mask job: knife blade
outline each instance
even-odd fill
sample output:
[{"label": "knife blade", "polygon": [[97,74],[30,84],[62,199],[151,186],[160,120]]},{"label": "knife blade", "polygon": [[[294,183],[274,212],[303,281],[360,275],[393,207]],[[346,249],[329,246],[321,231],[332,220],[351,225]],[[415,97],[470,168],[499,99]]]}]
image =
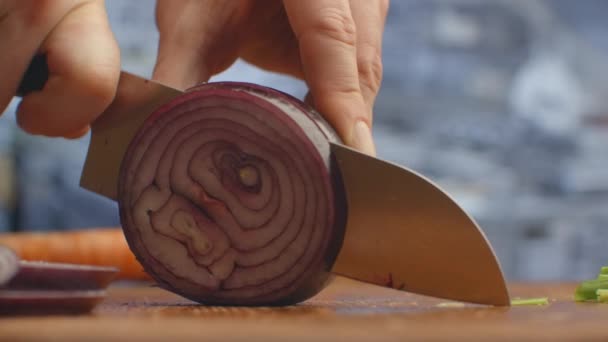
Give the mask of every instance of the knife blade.
[{"label": "knife blade", "polygon": [[[340,144],[332,144],[332,152],[343,175],[349,208],[344,243],[333,269],[334,273],[362,281],[424,295],[490,305],[509,305],[509,296],[501,268],[489,242],[474,220],[465,213],[452,198],[429,180],[411,170],[361,153]],[[113,103],[92,125],[91,139],[80,182],[81,187],[115,200],[120,166],[126,148],[142,123],[156,108],[183,92],[123,71],[120,78],[117,94]]]},{"label": "knife blade", "polygon": [[342,248],[333,269],[334,273],[358,280],[419,294],[474,303],[502,306],[509,305],[510,301],[502,270],[490,244],[483,232],[471,217],[445,192],[425,177],[407,168],[362,153],[343,145],[332,143],[332,149],[343,177],[349,210],[345,236]]},{"label": "knife blade", "polygon": [[[152,111],[172,98],[181,94],[183,92],[135,75],[125,71],[121,71],[116,93],[112,103],[91,125],[91,133],[89,146],[81,175],[80,186],[84,188],[113,200],[117,199],[117,183],[121,161],[130,141],[140,126]],[[32,59],[15,92],[16,96],[23,97],[33,92],[42,90],[49,77],[47,58],[45,54],[37,54]]]},{"label": "knife blade", "polygon": [[157,108],[183,92],[123,71],[120,76],[117,92],[111,105],[91,125],[91,138],[80,181],[80,186],[91,191],[117,201],[117,188],[120,166],[129,143],[145,119]]}]

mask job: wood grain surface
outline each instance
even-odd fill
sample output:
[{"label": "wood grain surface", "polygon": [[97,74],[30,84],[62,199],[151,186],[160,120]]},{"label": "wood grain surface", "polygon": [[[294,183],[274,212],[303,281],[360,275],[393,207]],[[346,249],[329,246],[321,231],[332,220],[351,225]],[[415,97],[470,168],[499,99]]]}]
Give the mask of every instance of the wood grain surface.
[{"label": "wood grain surface", "polygon": [[548,296],[551,304],[542,306],[488,307],[468,304],[463,307],[443,306],[446,301],[373,286],[337,277],[328,288],[311,300],[296,306],[276,308],[249,308],[209,307],[198,305],[155,287],[115,285],[109,289],[109,296],[91,314],[82,316],[16,317],[0,317],[0,341],[216,341],[220,340],[275,341],[433,340],[494,341],[551,340],[608,341],[608,304],[576,303],[571,300],[576,284],[537,283],[533,284],[511,284],[509,288],[512,298]]}]

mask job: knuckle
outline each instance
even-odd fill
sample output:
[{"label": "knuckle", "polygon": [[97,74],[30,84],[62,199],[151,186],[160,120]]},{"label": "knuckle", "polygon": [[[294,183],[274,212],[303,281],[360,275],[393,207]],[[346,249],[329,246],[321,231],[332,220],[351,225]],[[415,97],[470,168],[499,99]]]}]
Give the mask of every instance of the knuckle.
[{"label": "knuckle", "polygon": [[119,74],[120,70],[113,65],[108,64],[106,65],[97,65],[93,68],[81,69],[80,72],[81,84],[80,91],[90,100],[91,110],[104,110],[113,100],[115,96],[118,83]]},{"label": "knuckle", "polygon": [[113,74],[111,75],[108,73],[102,73],[94,75],[96,82],[92,83],[91,92],[91,96],[99,100],[99,105],[103,107],[107,106],[111,103],[114,98],[117,86],[118,80]]},{"label": "knuckle", "polygon": [[381,85],[382,80],[383,76],[383,64],[381,55],[377,48],[370,48],[366,50],[371,51],[359,59],[358,66],[360,81],[373,93],[377,93]]},{"label": "knuckle", "polygon": [[329,9],[317,17],[303,34],[319,35],[353,46],[356,44],[356,29],[354,19],[346,13],[338,9]]}]

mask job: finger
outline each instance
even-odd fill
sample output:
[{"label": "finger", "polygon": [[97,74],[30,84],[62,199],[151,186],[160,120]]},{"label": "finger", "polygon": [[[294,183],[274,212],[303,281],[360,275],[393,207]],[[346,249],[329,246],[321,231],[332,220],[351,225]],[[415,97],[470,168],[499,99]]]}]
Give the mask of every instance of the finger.
[{"label": "finger", "polygon": [[238,32],[237,27],[244,17],[239,13],[240,1],[209,0],[205,1],[193,0],[159,0],[156,9],[156,18],[159,31],[159,45],[157,61],[154,69],[153,78],[158,81],[179,89],[184,89],[206,81],[212,76],[226,69],[236,61],[238,48],[237,39]]},{"label": "finger", "polygon": [[114,98],[120,72],[120,57],[118,47],[108,23],[103,1],[93,1],[77,6],[64,17],[51,32],[41,47],[41,52],[46,54],[50,73],[49,78],[42,91],[32,93],[24,98],[17,111],[17,122],[26,132],[50,136],[73,136],[86,129],[88,125],[104,111]]},{"label": "finger", "polygon": [[2,78],[0,82],[0,114],[12,100],[31,60],[47,35],[53,27],[69,9],[74,1],[42,1],[0,0],[0,47],[0,74]]},{"label": "finger", "polygon": [[388,10],[389,0],[351,0],[350,3],[355,24],[358,29],[357,34],[357,64],[361,91],[364,99],[369,108],[373,111],[374,103],[381,85],[383,71],[382,56],[382,40],[386,17]]},{"label": "finger", "polygon": [[300,59],[300,53],[297,41],[286,13],[282,0],[275,0],[271,1],[252,1],[252,6],[249,10],[248,20],[242,25],[248,29],[241,30],[241,41],[239,55],[243,60],[264,70],[290,76],[299,79],[304,79]]},{"label": "finger", "polygon": [[371,112],[366,105],[360,90],[356,49],[357,39],[353,17],[347,0],[320,0],[314,1],[284,0],[287,14],[299,44],[303,71],[317,109],[322,113],[338,132],[346,144],[369,154],[376,154],[370,129],[371,121]]}]

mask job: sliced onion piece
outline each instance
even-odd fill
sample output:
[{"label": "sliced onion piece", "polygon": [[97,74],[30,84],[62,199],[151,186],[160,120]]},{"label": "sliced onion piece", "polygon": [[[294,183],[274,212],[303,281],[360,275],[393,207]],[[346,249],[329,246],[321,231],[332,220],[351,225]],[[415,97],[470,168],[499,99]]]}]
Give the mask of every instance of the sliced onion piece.
[{"label": "sliced onion piece", "polygon": [[7,247],[0,245],[0,287],[2,287],[9,283],[15,276],[19,270],[19,259],[12,249],[10,249]]},{"label": "sliced onion piece", "polygon": [[324,286],[342,243],[347,210],[341,177],[330,152],[330,142],[339,142],[338,136],[318,113],[296,98],[275,90],[247,83],[218,82],[200,85],[167,103],[150,115],[130,144],[122,163],[119,184],[119,207],[122,225],[130,247],[147,272],[163,287],[187,298],[202,303],[220,305],[285,305],[303,301],[318,293]]},{"label": "sliced onion piece", "polygon": [[36,289],[25,290],[5,289],[0,289],[0,316],[29,315],[37,316],[48,315],[84,314],[90,312],[100,303],[106,298],[106,290],[58,290]]}]

